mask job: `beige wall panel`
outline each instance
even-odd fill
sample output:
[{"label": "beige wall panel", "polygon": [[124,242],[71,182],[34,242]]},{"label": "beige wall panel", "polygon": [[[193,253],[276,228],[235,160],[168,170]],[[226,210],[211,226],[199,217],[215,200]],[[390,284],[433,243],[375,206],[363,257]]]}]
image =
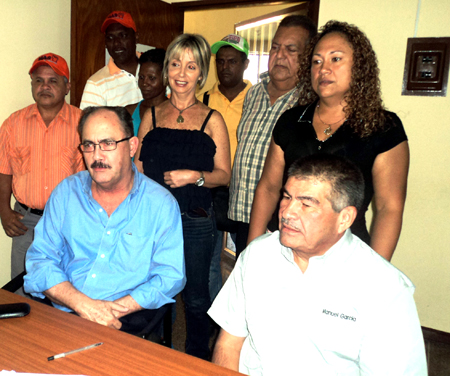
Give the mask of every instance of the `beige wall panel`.
[{"label": "beige wall panel", "polygon": [[[70,63],[70,0],[22,0],[18,1],[0,0],[0,9],[2,9],[2,31],[0,35],[0,44],[2,48],[3,64],[0,73],[0,80],[2,84],[0,92],[0,119],[1,123],[12,113],[32,103],[30,79],[28,72],[35,58],[41,54],[49,52],[53,52],[62,56]],[[10,259],[11,239],[5,235],[2,227],[0,233],[0,286],[10,280]]]}]

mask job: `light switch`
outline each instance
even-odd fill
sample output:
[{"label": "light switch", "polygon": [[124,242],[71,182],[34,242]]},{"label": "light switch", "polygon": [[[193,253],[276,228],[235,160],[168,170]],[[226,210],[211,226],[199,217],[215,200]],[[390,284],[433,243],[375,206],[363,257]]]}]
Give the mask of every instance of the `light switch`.
[{"label": "light switch", "polygon": [[450,38],[444,37],[440,38],[409,38],[408,41],[402,91],[402,95],[437,96],[446,96],[449,68],[450,46]]}]

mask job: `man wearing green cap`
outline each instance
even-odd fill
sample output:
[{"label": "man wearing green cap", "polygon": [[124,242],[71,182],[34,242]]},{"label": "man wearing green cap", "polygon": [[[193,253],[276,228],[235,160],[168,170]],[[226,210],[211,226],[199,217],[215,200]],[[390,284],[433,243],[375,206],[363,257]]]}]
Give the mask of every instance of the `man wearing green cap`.
[{"label": "man wearing green cap", "polygon": [[216,55],[216,69],[219,80],[215,84],[212,89],[200,95],[199,100],[206,102],[209,107],[220,112],[226,123],[230,138],[230,143],[231,161],[233,162],[237,144],[237,140],[236,131],[241,117],[245,96],[247,92],[252,85],[249,81],[243,79],[244,72],[247,68],[249,63],[248,56],[249,49],[248,42],[239,35],[229,34],[220,41],[213,44],[211,48],[212,53]]},{"label": "man wearing green cap", "polygon": [[[210,107],[220,112],[224,119],[229,133],[231,158],[232,164],[237,146],[237,128],[241,118],[245,96],[252,85],[250,81],[243,79],[244,72],[247,68],[249,63],[248,57],[249,47],[247,40],[239,35],[233,34],[229,34],[220,41],[213,44],[211,48],[212,53],[216,55],[216,69],[219,80],[215,84],[212,89],[200,95],[198,99]],[[210,290],[211,300],[214,300],[222,285],[221,271],[220,266],[220,258],[222,247],[223,235],[223,231],[234,231],[230,228],[222,227],[226,225],[219,219],[227,216],[226,210],[228,198],[227,191],[222,190],[219,194],[216,189],[213,193],[214,197],[216,217],[219,231],[210,269]],[[225,205],[217,205],[218,195],[226,200]],[[227,189],[222,186],[217,189]]]}]

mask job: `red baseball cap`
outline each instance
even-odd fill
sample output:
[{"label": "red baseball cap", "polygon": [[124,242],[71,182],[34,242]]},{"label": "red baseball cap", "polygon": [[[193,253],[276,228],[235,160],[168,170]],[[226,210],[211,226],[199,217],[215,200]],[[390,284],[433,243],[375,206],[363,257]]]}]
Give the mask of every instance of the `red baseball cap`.
[{"label": "red baseball cap", "polygon": [[114,11],[108,15],[102,25],[101,30],[102,33],[106,33],[105,32],[108,26],[114,23],[119,23],[128,28],[129,28],[133,29],[136,33],[136,26],[134,21],[129,13],[122,11]]},{"label": "red baseball cap", "polygon": [[45,65],[53,69],[54,72],[59,75],[66,77],[69,81],[69,69],[66,60],[60,56],[53,53],[47,53],[42,55],[35,59],[29,72],[30,76],[38,67]]}]

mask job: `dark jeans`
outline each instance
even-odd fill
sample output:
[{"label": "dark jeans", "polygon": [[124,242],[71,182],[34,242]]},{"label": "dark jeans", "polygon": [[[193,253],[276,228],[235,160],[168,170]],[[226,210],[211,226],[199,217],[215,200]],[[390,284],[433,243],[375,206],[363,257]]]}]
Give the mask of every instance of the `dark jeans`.
[{"label": "dark jeans", "polygon": [[237,223],[236,242],[235,240],[236,252],[236,260],[237,260],[241,252],[244,251],[247,245],[247,241],[249,232],[249,225],[248,223],[240,222],[235,222]]},{"label": "dark jeans", "polygon": [[209,292],[209,274],[212,255],[215,244],[215,223],[212,209],[209,209],[207,218],[191,212],[182,213],[182,218],[186,272],[187,282],[182,294],[185,305],[186,321],[186,353],[208,361],[210,357],[209,342],[209,334],[210,320],[207,312],[211,304]]}]

